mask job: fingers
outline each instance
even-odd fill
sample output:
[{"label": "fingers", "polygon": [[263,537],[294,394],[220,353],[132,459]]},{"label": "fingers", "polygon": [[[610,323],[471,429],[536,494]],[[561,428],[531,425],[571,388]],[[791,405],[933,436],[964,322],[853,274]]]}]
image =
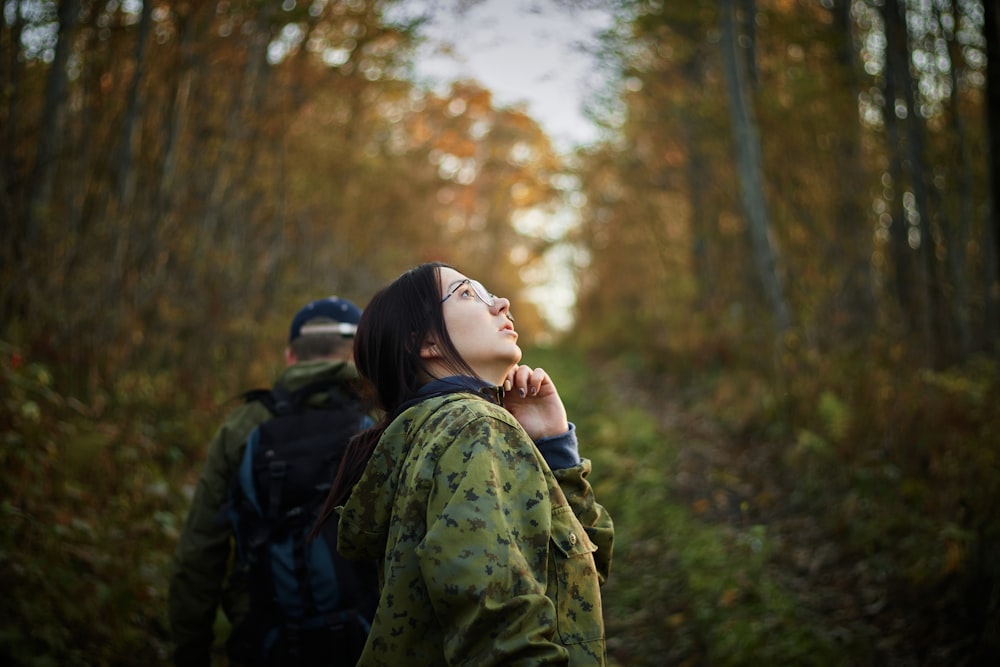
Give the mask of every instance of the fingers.
[{"label": "fingers", "polygon": [[542,368],[534,368],[524,365],[518,365],[513,368],[508,375],[504,385],[506,391],[514,391],[522,398],[530,396],[534,396],[538,395],[544,385],[550,382],[548,374]]}]

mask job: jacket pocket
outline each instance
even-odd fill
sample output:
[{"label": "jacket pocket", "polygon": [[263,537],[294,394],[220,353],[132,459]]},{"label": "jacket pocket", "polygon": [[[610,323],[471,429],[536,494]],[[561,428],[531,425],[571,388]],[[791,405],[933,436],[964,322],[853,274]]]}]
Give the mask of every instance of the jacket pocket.
[{"label": "jacket pocket", "polygon": [[553,507],[552,514],[551,548],[549,562],[549,597],[556,603],[557,629],[561,642],[567,645],[604,639],[604,628],[600,589],[593,554],[597,549],[568,505]]}]

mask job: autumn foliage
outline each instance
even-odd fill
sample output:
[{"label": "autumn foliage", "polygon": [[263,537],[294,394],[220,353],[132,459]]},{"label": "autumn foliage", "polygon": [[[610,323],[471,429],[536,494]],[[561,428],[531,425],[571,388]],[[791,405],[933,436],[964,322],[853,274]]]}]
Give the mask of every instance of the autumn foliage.
[{"label": "autumn foliage", "polygon": [[[523,108],[497,108],[488,90],[472,80],[431,91],[412,81],[410,65],[421,22],[393,10],[406,3],[359,0],[318,2],[22,1],[4,3],[0,39],[0,583],[0,659],[15,665],[166,665],[170,648],[164,600],[172,550],[211,434],[240,391],[269,383],[279,367],[287,320],[305,300],[334,293],[359,302],[412,263],[446,260],[512,300],[527,359],[554,375],[593,467],[594,489],[617,521],[616,553],[604,600],[611,665],[980,665],[1000,658],[1000,384],[998,380],[998,73],[996,3],[959,0],[771,0],[754,3],[607,2],[617,19],[600,43],[606,89],[594,91],[592,115],[603,127],[602,140],[562,156]],[[576,290],[574,321],[566,331],[552,327],[542,306],[567,286]]]}]

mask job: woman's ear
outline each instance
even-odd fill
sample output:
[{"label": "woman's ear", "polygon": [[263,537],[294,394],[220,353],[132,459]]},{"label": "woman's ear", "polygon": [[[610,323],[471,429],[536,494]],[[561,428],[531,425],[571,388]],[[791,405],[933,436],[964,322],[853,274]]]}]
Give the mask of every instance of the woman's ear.
[{"label": "woman's ear", "polygon": [[437,359],[441,358],[441,353],[437,344],[433,338],[428,336],[421,345],[419,353],[420,358],[425,359]]}]

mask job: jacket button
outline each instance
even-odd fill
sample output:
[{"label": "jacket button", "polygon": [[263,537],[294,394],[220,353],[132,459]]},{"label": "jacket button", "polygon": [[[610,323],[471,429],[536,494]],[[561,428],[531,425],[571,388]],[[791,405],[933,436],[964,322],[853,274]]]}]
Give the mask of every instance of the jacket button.
[{"label": "jacket button", "polygon": [[577,541],[577,537],[574,532],[569,534],[569,539],[570,545],[575,545]]}]

